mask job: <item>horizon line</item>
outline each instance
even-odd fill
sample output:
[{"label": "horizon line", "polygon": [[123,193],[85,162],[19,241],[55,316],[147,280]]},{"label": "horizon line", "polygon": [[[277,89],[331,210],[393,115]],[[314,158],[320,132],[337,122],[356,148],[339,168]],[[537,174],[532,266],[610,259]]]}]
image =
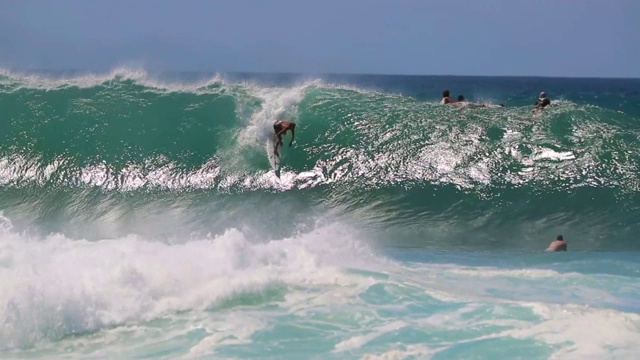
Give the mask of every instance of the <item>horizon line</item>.
[{"label": "horizon line", "polygon": [[249,75],[275,75],[298,76],[377,76],[410,77],[438,77],[481,78],[528,78],[551,79],[571,79],[614,80],[640,80],[640,77],[602,76],[569,76],[547,75],[480,75],[476,74],[472,75],[468,74],[413,74],[391,73],[343,72],[303,72],[281,71],[250,71],[246,70],[226,71],[204,70],[150,70],[143,67],[123,66],[116,66],[106,69],[59,69],[36,68],[26,69],[22,69],[0,66],[0,71],[4,70],[10,73],[15,72],[19,73],[40,72],[58,73],[68,72],[98,74],[113,72],[119,69],[137,71],[141,70],[150,74],[159,74],[180,73],[230,75],[236,74]]}]

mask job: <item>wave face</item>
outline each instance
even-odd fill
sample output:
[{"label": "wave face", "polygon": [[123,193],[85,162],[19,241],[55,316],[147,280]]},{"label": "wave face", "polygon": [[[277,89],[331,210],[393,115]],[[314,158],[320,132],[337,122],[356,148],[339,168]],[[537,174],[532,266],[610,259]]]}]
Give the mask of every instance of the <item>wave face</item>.
[{"label": "wave face", "polygon": [[[313,223],[319,212],[353,221],[377,234],[385,246],[437,246],[475,248],[526,248],[539,245],[540,234],[549,238],[562,231],[580,239],[579,248],[638,248],[638,174],[640,135],[637,80],[518,79],[349,76],[305,79],[289,75],[238,75],[185,80],[186,76],[161,81],[146,74],[125,69],[101,76],[52,77],[6,73],[0,77],[0,128],[0,202],[15,226],[87,237],[110,237],[133,233],[173,234],[199,232],[221,232],[230,227],[251,227],[276,237],[295,229],[282,229],[281,221],[296,225]],[[294,148],[284,148],[282,175],[278,179],[269,168],[264,145],[274,120],[282,116],[299,124]],[[437,105],[437,93],[448,84],[483,102],[506,102],[505,108],[461,109]],[[554,105],[541,114],[531,114],[530,96],[542,88],[554,95]],[[144,228],[141,223],[162,225]]]}]

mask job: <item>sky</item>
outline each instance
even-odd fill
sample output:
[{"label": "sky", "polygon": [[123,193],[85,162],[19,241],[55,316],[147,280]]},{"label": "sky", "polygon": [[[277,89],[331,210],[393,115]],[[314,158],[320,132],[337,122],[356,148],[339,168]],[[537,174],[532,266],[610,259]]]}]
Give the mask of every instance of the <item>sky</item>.
[{"label": "sky", "polygon": [[444,1],[420,0],[157,0],[0,0],[0,68],[24,70],[106,70],[119,67],[141,67],[149,71],[266,72],[319,74],[328,73],[437,75],[536,76],[569,77],[640,77],[640,0],[456,0]]}]

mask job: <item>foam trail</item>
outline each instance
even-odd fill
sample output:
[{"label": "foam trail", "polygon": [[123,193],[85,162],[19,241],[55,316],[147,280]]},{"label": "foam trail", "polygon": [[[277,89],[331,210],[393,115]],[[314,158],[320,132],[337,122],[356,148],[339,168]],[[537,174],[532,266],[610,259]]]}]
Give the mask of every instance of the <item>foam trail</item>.
[{"label": "foam trail", "polygon": [[293,119],[297,120],[297,106],[304,96],[305,90],[313,83],[308,83],[290,88],[254,88],[255,96],[261,100],[262,104],[261,108],[254,113],[248,120],[246,125],[240,132],[238,139],[240,146],[262,144],[273,131],[272,124],[279,119]]}]

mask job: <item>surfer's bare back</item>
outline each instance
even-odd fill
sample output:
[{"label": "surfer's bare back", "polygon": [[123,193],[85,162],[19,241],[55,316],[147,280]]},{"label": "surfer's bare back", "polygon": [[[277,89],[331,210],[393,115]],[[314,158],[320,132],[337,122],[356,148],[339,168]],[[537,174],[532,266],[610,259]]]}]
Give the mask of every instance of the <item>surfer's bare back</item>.
[{"label": "surfer's bare back", "polygon": [[274,147],[274,154],[279,157],[278,150],[278,146],[283,144],[282,139],[282,135],[285,135],[287,131],[291,130],[292,137],[289,146],[292,146],[293,141],[295,136],[294,132],[296,124],[285,120],[279,120],[274,123],[273,127],[275,132],[275,135],[278,139]]}]

